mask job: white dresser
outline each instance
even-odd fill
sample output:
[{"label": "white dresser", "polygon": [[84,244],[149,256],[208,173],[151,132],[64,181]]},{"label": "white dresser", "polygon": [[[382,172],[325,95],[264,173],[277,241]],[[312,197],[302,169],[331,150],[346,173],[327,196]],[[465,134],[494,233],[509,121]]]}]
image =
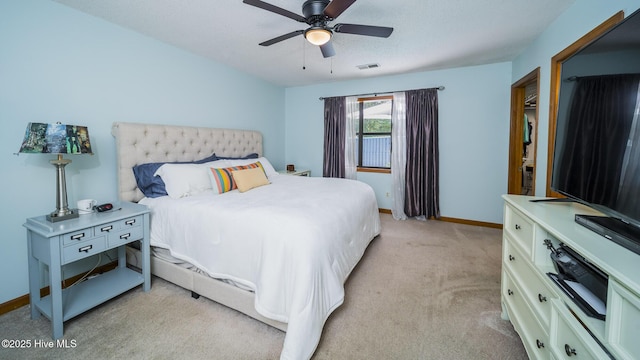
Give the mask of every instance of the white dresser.
[{"label": "white dresser", "polygon": [[[505,195],[502,278],[502,317],[510,320],[519,334],[531,359],[640,359],[640,256],[574,222],[575,214],[598,214],[594,210],[576,203],[529,202],[533,197],[514,195]],[[556,248],[562,243],[574,250],[608,275],[606,320],[599,320],[589,316],[548,277],[546,273],[557,273],[544,240],[549,240]]]}]

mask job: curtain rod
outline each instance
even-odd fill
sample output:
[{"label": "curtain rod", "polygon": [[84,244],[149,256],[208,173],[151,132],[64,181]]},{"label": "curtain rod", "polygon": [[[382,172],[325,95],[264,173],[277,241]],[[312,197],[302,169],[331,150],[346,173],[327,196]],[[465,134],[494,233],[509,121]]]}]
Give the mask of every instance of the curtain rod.
[{"label": "curtain rod", "polygon": [[[381,94],[390,94],[394,92],[399,92],[397,91],[386,91],[388,92],[372,93],[366,93],[360,94],[346,95],[344,95],[348,97],[355,96],[361,96],[370,95],[377,96]],[[443,86],[437,86],[439,87],[427,88],[428,89],[432,89],[443,90],[446,88]],[[319,100],[323,100],[327,98],[328,97],[319,97]],[[403,91],[409,91],[407,90],[400,90]]]}]

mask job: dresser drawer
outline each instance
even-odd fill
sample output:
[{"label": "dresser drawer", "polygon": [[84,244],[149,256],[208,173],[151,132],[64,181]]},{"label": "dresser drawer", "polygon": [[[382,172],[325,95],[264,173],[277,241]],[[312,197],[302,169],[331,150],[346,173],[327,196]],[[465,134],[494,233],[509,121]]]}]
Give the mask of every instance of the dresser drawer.
[{"label": "dresser drawer", "polygon": [[63,239],[63,246],[71,245],[76,244],[83,241],[89,240],[94,237],[94,227],[90,227],[85,229],[62,235]]},{"label": "dresser drawer", "polygon": [[522,289],[523,293],[522,295],[529,304],[538,317],[542,325],[547,328],[549,324],[549,320],[551,311],[550,300],[557,297],[556,293],[548,288],[538,275],[539,271],[531,268],[531,265],[517,247],[516,248],[506,236],[503,243],[504,249],[504,265],[509,271]]},{"label": "dresser drawer", "polygon": [[515,285],[514,280],[508,272],[505,272],[503,277],[504,281],[502,288],[503,294],[502,293],[503,300],[507,306],[507,310],[512,323],[519,334],[530,359],[549,359],[549,347],[547,334],[536,320],[536,318],[527,305],[522,290]]},{"label": "dresser drawer", "polygon": [[68,246],[64,247],[62,253],[62,263],[64,264],[87,257],[101,252],[106,249],[106,239],[103,235],[92,239],[88,241],[84,241]]},{"label": "dresser drawer", "polygon": [[617,358],[622,359],[640,358],[640,342],[638,336],[640,332],[640,297],[636,294],[632,293],[629,289],[621,285],[615,279],[609,278],[609,300],[607,304],[607,340],[611,347]]},{"label": "dresser drawer", "polygon": [[526,256],[530,256],[534,237],[534,227],[532,222],[518,211],[507,205],[505,209],[504,229],[526,252]]},{"label": "dresser drawer", "polygon": [[571,360],[578,359],[590,359],[597,360],[610,358],[570,312],[562,302],[556,300],[552,300],[551,331],[550,337],[551,347],[551,351],[558,360],[563,359]]},{"label": "dresser drawer", "polygon": [[126,244],[134,240],[140,240],[143,236],[143,228],[140,226],[137,226],[127,229],[126,228],[118,231],[109,233],[107,237],[108,247],[114,247]]}]

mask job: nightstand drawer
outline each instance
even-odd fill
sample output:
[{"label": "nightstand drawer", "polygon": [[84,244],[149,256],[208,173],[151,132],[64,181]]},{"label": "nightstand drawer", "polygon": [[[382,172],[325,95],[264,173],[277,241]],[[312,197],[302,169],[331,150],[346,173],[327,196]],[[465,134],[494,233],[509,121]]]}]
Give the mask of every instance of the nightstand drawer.
[{"label": "nightstand drawer", "polygon": [[126,244],[134,240],[140,240],[143,236],[143,229],[140,225],[129,229],[125,229],[109,234],[107,238],[108,245],[110,248]]},{"label": "nightstand drawer", "polygon": [[65,246],[79,243],[90,239],[94,237],[94,228],[91,227],[63,235],[63,245]]},{"label": "nightstand drawer", "polygon": [[83,241],[73,245],[68,246],[63,248],[62,257],[62,263],[65,264],[104,251],[106,248],[106,239],[104,236],[100,236],[89,241]]},{"label": "nightstand drawer", "polygon": [[135,227],[139,227],[143,221],[142,216],[136,216],[124,219],[98,226],[95,228],[96,234],[107,234],[115,232],[124,229]]}]

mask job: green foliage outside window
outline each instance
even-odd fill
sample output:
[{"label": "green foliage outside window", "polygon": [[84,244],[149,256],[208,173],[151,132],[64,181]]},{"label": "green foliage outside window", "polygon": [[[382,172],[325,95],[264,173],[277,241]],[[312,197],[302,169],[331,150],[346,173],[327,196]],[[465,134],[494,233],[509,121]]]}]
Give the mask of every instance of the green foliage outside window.
[{"label": "green foliage outside window", "polygon": [[[386,117],[392,115],[390,114],[384,114],[382,117],[374,115],[364,118],[364,130],[363,128],[364,133],[391,133],[391,119]],[[391,101],[386,99],[379,101],[363,101],[363,108],[366,114],[366,109],[381,105],[382,105]]]},{"label": "green foliage outside window", "polygon": [[364,133],[391,133],[391,121],[388,119],[364,119]]}]

